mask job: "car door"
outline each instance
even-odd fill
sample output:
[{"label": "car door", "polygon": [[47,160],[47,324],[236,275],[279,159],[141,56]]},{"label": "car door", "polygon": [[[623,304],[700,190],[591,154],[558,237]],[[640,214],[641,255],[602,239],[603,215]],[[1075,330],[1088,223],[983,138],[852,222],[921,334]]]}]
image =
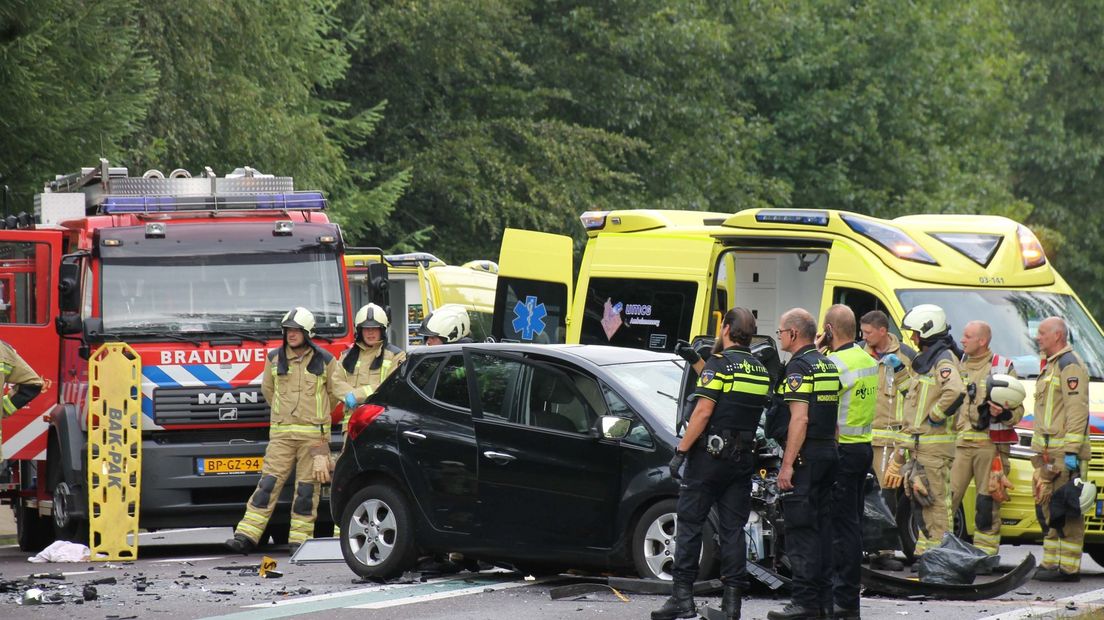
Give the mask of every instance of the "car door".
[{"label": "car door", "polygon": [[403,471],[415,501],[419,504],[432,527],[441,532],[468,534],[475,532],[477,519],[477,475],[476,441],[464,372],[464,357],[458,353],[453,355],[427,356],[417,359],[409,374],[409,380],[417,394],[417,402],[411,404],[397,427],[399,449],[402,456]]},{"label": "car door", "polygon": [[[593,401],[602,397],[596,381],[577,370],[506,353],[467,348],[465,352],[473,395],[473,417],[478,445],[481,526],[485,534],[529,550],[580,550],[609,548],[616,537],[614,532],[621,484],[620,448],[617,442],[602,439],[594,429],[599,415]],[[588,399],[580,389],[580,385],[597,394]]]}]

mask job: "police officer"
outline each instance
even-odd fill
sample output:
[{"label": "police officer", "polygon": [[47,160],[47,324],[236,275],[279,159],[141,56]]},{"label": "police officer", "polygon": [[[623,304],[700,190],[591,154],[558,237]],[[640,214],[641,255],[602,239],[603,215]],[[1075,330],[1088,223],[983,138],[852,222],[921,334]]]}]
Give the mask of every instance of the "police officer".
[{"label": "police officer", "polygon": [[[993,498],[990,492],[990,476],[995,458],[1006,476],[1011,465],[1006,458],[1002,458],[994,439],[1002,441],[1002,429],[1011,430],[1024,414],[1022,405],[1010,410],[987,400],[987,380],[994,375],[1016,375],[1011,360],[995,354],[989,348],[992,334],[990,326],[985,321],[973,321],[964,326],[961,341],[963,352],[961,368],[968,395],[964,407],[956,417],[956,445],[951,475],[952,491],[951,515],[955,514],[972,480],[976,489],[974,545],[989,555],[997,555],[1000,542],[1000,503]],[[1011,431],[1012,442],[1017,435]],[[1002,449],[1010,450],[1006,442]]]},{"label": "police officer", "polygon": [[[891,367],[881,362],[878,368],[878,387],[872,439],[874,469],[884,496],[891,509],[895,508],[897,480],[887,480],[886,471],[897,460],[896,469],[903,463],[903,459],[895,457],[896,445],[900,439],[900,431],[903,426],[903,397],[899,397],[894,382],[894,373]],[[907,344],[900,342],[895,334],[890,331],[889,317],[882,310],[872,310],[863,315],[860,321],[860,328],[865,344],[865,351],[876,360],[883,362],[886,356],[893,354],[905,364],[910,364],[917,352]],[[871,569],[897,571],[903,570],[903,564],[894,558],[895,550],[882,550],[870,560]]]},{"label": "police officer", "polygon": [[268,446],[265,451],[260,480],[248,503],[244,518],[238,523],[233,537],[225,542],[226,548],[239,553],[246,553],[259,543],[285,483],[294,470],[296,483],[291,518],[289,541],[292,554],[305,539],[312,537],[319,499],[321,483],[329,481],[329,440],[331,432],[330,414],[335,402],[344,402],[350,410],[356,403],[356,397],[348,383],[345,372],[335,357],[311,341],[315,321],[312,312],[297,306],[282,318],[284,345],[268,353],[262,381],[262,391],[271,409]]},{"label": "police officer", "polygon": [[839,372],[834,363],[815,349],[816,321],[809,312],[795,307],[781,316],[777,333],[780,347],[791,354],[780,389],[789,409],[790,417],[783,460],[777,479],[785,520],[785,550],[792,568],[792,601],[782,610],[768,612],[769,620],[791,620],[822,617],[821,605],[822,593],[828,590],[831,582],[832,543],[831,528],[831,496],[839,461],[836,442],[837,415],[841,386]]},{"label": "police officer", "polygon": [[425,344],[429,346],[454,343],[471,343],[470,330],[470,318],[465,308],[458,304],[445,304],[431,312],[423,321],[417,332],[425,338]]},{"label": "police officer", "polygon": [[[372,395],[378,387],[406,358],[406,354],[398,347],[387,342],[386,331],[389,324],[389,320],[384,309],[373,303],[369,303],[358,310],[354,320],[356,331],[354,344],[342,354],[340,362],[353,388],[357,402],[362,402]],[[352,411],[352,407],[346,407],[342,428],[346,429]]]},{"label": "police officer", "polygon": [[[1049,497],[1073,478],[1079,476],[1082,464],[1087,463],[1092,452],[1088,434],[1089,379],[1083,359],[1069,346],[1069,332],[1066,322],[1058,317],[1048,317],[1039,324],[1036,339],[1040,352],[1046,356],[1044,367],[1036,382],[1034,401],[1034,434],[1032,440],[1036,510],[1042,524],[1050,519]],[[1043,558],[1034,578],[1041,581],[1077,582],[1079,577],[1084,535],[1084,519],[1066,519],[1062,528],[1046,528]]]},{"label": "police officer", "polygon": [[958,361],[961,354],[950,334],[944,311],[937,305],[921,304],[908,311],[902,321],[902,327],[912,331],[911,339],[920,352],[907,367],[896,355],[886,355],[886,362],[894,369],[897,388],[904,396],[902,441],[898,447],[909,451],[911,461],[907,467],[909,473],[904,481],[906,494],[913,499],[913,508],[921,507],[922,522],[914,554],[920,556],[930,548],[939,546],[952,521],[950,476],[955,447],[954,418],[967,396]]},{"label": "police officer", "polygon": [[14,386],[12,390],[0,399],[0,417],[5,418],[12,415],[19,409],[26,405],[42,391],[45,385],[43,380],[18,354],[12,346],[4,341],[0,341],[0,385],[9,384]]},{"label": "police officer", "polygon": [[738,307],[727,311],[722,322],[720,343],[724,349],[710,356],[697,382],[695,408],[670,464],[672,478],[681,479],[677,511],[676,551],[673,570],[673,594],[662,607],[651,614],[653,620],[696,617],[692,588],[698,572],[702,530],[711,507],[716,504],[718,509],[721,558],[721,578],[723,583],[722,610],[725,618],[735,619],[740,617],[742,591],[748,587],[744,528],[749,517],[751,484],[754,468],[754,442],[759,420],[768,399],[770,379],[766,369],[748,349],[756,329],[755,317],[748,309]]},{"label": "police officer", "polygon": [[877,398],[879,364],[854,340],[857,329],[854,313],[848,306],[840,304],[831,306],[825,316],[823,341],[832,349],[828,357],[839,371],[841,387],[837,423],[839,464],[832,501],[833,570],[832,589],[821,594],[822,608],[834,609],[833,617],[839,619],[859,618],[862,551],[861,521],[865,502],[864,486],[873,461],[872,428]]}]

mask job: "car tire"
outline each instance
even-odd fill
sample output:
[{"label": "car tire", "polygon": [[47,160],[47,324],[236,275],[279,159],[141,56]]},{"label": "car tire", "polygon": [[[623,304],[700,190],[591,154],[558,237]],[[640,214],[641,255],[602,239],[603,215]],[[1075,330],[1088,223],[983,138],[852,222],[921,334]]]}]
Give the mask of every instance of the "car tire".
[{"label": "car tire", "polygon": [[[649,507],[636,522],[632,539],[632,555],[634,566],[638,575],[643,578],[649,579],[672,580],[671,570],[673,566],[675,551],[676,499],[665,499]],[[699,580],[712,576],[717,562],[717,543],[714,529],[707,519],[702,536],[702,548],[699,563]]]},{"label": "car tire", "polygon": [[49,445],[47,463],[47,487],[52,495],[52,523],[54,540],[88,544],[89,540],[89,525],[86,519],[74,517],[67,508],[67,502],[66,497],[72,497],[73,493],[66,484],[60,456],[60,448],[56,439],[52,439]]},{"label": "car tire", "polygon": [[1104,566],[1104,544],[1097,543],[1095,544],[1084,544],[1084,550],[1091,558],[1095,562],[1099,565]]},{"label": "car tire", "polygon": [[[919,533],[919,516],[914,514],[911,501],[902,495],[899,499],[896,516],[898,527],[898,531],[904,555],[910,561],[916,560],[915,549]],[[968,540],[965,524],[965,514],[961,504],[954,513],[953,534],[963,540]]]},{"label": "car tire", "polygon": [[17,542],[21,551],[30,552],[39,552],[53,541],[53,533],[50,520],[39,515],[37,509],[32,509],[24,506],[22,498],[16,498],[13,502],[13,509],[16,526]]},{"label": "car tire", "polygon": [[358,491],[347,504],[342,516],[340,541],[343,556],[348,566],[357,574],[363,578],[391,579],[413,568],[416,560],[413,515],[409,507],[409,503],[402,493],[387,485],[373,484]]}]

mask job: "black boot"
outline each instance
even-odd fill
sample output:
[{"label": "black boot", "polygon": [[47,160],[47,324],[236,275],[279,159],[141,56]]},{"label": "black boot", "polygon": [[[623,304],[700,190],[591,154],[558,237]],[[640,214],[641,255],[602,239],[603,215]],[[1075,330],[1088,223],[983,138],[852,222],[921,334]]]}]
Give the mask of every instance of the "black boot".
[{"label": "black boot", "polygon": [[767,616],[768,620],[815,620],[823,611],[818,608],[809,609],[796,604],[797,603],[789,603],[786,607],[779,611],[769,611]]},{"label": "black boot", "polygon": [[255,545],[251,540],[244,535],[236,532],[233,537],[224,542],[224,547],[235,553],[247,554],[252,550]]},{"label": "black boot", "polygon": [[740,588],[733,586],[725,586],[723,590],[722,604],[721,608],[725,620],[739,620],[741,616],[742,594]]},{"label": "black boot", "polygon": [[686,618],[694,618],[697,614],[693,596],[693,583],[675,581],[673,584],[672,595],[661,608],[651,612],[651,620],[672,620]]}]

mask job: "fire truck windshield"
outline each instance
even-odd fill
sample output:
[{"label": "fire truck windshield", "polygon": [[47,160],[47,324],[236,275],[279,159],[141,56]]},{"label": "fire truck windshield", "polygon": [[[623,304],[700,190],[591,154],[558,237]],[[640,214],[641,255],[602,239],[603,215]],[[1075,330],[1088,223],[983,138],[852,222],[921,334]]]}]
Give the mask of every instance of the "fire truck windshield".
[{"label": "fire truck windshield", "polygon": [[959,289],[955,290],[914,290],[898,291],[898,295],[906,311],[916,305],[923,303],[937,304],[944,309],[954,337],[960,341],[963,327],[972,320],[983,320],[990,324],[992,332],[991,350],[1012,360],[1019,376],[1031,379],[1039,374],[1041,362],[1035,339],[1039,322],[1050,316],[1063,317],[1069,327],[1071,347],[1082,357],[1092,378],[1098,381],[1104,374],[1104,335],[1071,295],[1015,290],[977,289]]},{"label": "fire truck windshield", "polygon": [[278,337],[282,316],[297,305],[305,307],[315,314],[317,335],[332,337],[346,333],[344,296],[337,253],[319,248],[318,250],[280,253],[237,253],[182,256],[104,257],[102,267],[101,306],[105,332],[117,335],[156,337],[160,333],[181,333],[198,336],[208,333],[236,332],[243,335]]}]

